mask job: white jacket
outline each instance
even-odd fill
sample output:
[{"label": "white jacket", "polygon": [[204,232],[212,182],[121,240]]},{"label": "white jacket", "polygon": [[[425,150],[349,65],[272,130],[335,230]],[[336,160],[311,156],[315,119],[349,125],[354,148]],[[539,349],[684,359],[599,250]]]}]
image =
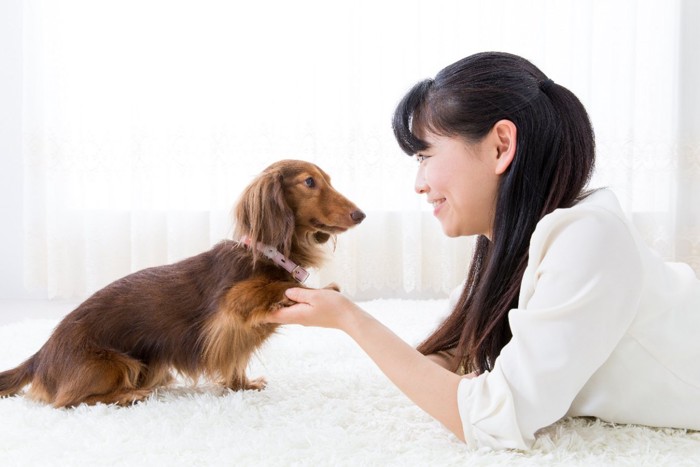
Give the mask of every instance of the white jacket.
[{"label": "white jacket", "polygon": [[492,371],[471,379],[464,378],[458,386],[458,403],[466,440],[472,446],[525,449],[533,444],[536,431],[566,416],[594,416],[611,422],[700,429],[700,281],[688,265],[665,262],[645,244],[622,211],[614,194],[607,190],[599,190],[572,208],[556,210],[539,221],[531,240],[528,265],[521,284],[518,309],[511,310],[508,317],[513,337],[496,360]]}]

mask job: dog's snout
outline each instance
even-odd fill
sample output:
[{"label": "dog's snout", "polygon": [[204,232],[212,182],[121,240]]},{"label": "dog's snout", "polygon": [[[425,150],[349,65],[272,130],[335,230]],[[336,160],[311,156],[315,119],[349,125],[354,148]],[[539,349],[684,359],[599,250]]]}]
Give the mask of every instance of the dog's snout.
[{"label": "dog's snout", "polygon": [[367,216],[360,210],[355,210],[350,215],[353,221],[357,224],[361,223],[364,219]]}]

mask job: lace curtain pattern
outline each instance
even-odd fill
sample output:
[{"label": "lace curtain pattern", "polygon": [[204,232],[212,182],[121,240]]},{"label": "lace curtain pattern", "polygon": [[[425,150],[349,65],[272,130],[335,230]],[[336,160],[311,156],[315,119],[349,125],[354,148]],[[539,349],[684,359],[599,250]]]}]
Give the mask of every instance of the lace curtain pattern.
[{"label": "lace curtain pattern", "polygon": [[27,0],[23,10],[24,71],[25,282],[53,297],[82,297],[134,270],[178,260],[202,251],[231,234],[230,209],[245,185],[266,165],[281,158],[301,158],[317,163],[333,177],[333,184],[369,214],[363,225],[339,237],[330,264],[311,278],[310,286],[336,281],[354,298],[444,296],[465,277],[473,240],[445,238],[427,203],[412,190],[417,164],[398,150],[389,125],[394,107],[411,85],[464,56],[483,50],[502,50],[523,55],[578,95],[589,110],[598,138],[598,168],[593,184],[612,187],[648,241],[667,259],[687,262],[700,272],[700,136],[697,123],[699,96],[692,84],[700,73],[690,45],[698,43],[690,24],[700,16],[692,2],[618,1],[450,1],[328,2],[307,0],[242,6],[225,1],[175,2],[148,0],[114,2]]}]

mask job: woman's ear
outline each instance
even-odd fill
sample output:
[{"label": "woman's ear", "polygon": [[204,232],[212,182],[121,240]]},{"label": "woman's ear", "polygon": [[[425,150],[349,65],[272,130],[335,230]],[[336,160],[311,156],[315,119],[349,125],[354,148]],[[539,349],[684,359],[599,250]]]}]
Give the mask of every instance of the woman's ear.
[{"label": "woman's ear", "polygon": [[513,122],[509,120],[501,120],[496,123],[492,129],[493,137],[495,143],[497,147],[497,158],[495,166],[495,173],[499,175],[503,174],[508,168],[512,162],[515,156],[517,140],[517,128]]}]

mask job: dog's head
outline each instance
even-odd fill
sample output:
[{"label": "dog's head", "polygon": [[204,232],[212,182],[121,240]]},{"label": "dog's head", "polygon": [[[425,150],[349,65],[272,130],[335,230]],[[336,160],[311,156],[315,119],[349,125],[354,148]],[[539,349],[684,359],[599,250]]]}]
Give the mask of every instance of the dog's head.
[{"label": "dog's head", "polygon": [[313,259],[320,257],[312,252],[314,247],[326,242],[332,237],[360,223],[366,215],[355,205],[332,187],[329,176],[315,164],[297,160],[283,160],[270,165],[245,189],[234,211],[236,228],[234,236],[238,239],[246,236],[252,240],[273,246],[287,256],[295,257],[302,265],[315,266]]}]

